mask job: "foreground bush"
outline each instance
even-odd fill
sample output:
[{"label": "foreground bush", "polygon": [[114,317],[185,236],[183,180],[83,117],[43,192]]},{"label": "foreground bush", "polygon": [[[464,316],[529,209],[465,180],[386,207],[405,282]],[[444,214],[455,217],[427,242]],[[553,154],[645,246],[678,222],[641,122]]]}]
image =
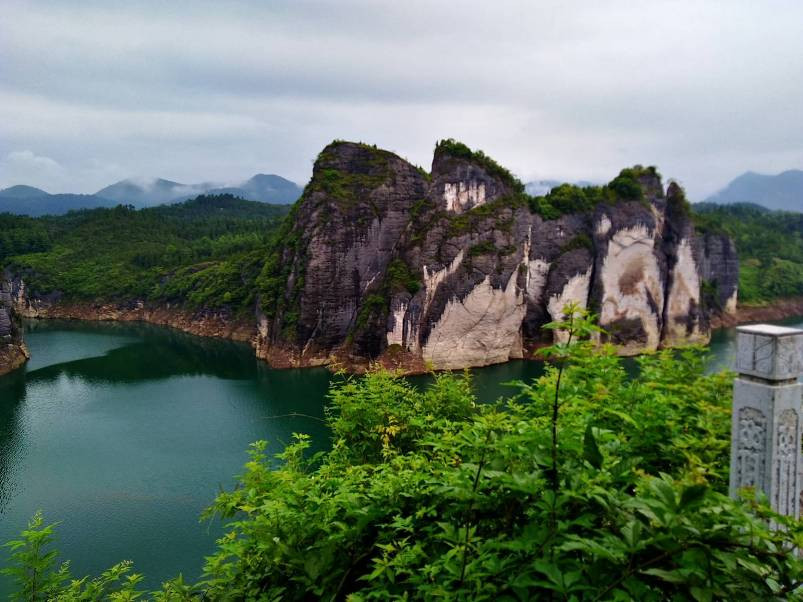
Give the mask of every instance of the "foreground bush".
[{"label": "foreground bush", "polygon": [[[207,560],[203,581],[190,587],[179,581],[168,583],[156,599],[317,599],[384,600],[388,599],[603,600],[783,600],[797,598],[802,563],[790,550],[803,544],[800,522],[772,515],[764,505],[732,500],[726,496],[729,435],[730,378],[727,374],[704,376],[701,350],[665,352],[639,359],[639,376],[629,377],[611,349],[593,350],[586,340],[596,330],[584,317],[569,316],[569,342],[546,350],[553,363],[535,384],[519,384],[516,398],[493,405],[476,405],[469,375],[437,375],[424,393],[385,371],[350,379],[332,389],[329,418],[334,442],[330,452],[307,457],[308,439],[302,434],[273,461],[263,441],[254,445],[239,487],[218,497],[209,513],[232,519],[229,533],[220,540],[217,554]],[[31,538],[48,530],[39,523],[17,545],[15,572],[24,600],[60,595],[65,599],[134,599],[138,576],[126,577],[129,566],[120,564],[98,580],[69,581],[66,568],[59,572],[41,549],[33,554]],[[779,522],[781,530],[769,530],[769,519]],[[40,583],[32,593],[31,574]]]}]

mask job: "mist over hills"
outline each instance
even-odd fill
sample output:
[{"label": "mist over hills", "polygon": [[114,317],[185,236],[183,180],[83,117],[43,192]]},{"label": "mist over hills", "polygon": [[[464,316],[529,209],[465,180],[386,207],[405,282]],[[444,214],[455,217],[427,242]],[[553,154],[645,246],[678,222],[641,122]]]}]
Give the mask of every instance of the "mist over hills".
[{"label": "mist over hills", "polygon": [[104,188],[93,194],[51,194],[41,189],[24,185],[15,185],[0,191],[0,212],[34,216],[63,214],[73,210],[115,206],[119,204],[126,204],[141,208],[179,202],[204,194],[210,195],[229,194],[246,200],[277,204],[291,204],[301,195],[302,187],[280,176],[271,174],[258,174],[237,186],[229,186],[208,182],[193,184],[184,184],[159,178],[153,180],[125,179]]},{"label": "mist over hills", "polygon": [[[549,193],[554,188],[566,182],[551,179],[545,179],[539,180],[528,181],[525,185],[525,190],[529,195],[536,196],[541,196]],[[572,182],[572,184],[582,187],[591,186],[595,184],[589,181],[582,180],[580,181]]]},{"label": "mist over hills", "polygon": [[799,212],[803,211],[803,170],[788,170],[776,175],[766,175],[748,171],[734,179],[722,190],[707,198],[705,202],[721,204],[748,203],[758,204],[769,209]]}]

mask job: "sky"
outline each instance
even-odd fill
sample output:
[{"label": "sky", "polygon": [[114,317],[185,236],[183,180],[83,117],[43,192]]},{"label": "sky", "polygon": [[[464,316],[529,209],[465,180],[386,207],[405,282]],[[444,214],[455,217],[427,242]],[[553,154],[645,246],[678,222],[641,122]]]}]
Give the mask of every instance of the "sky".
[{"label": "sky", "polygon": [[436,140],[452,136],[491,155],[523,180],[542,179],[608,181],[625,165],[657,165],[662,174],[683,184],[692,200],[700,200],[746,170],[774,173],[803,166],[803,1],[679,1],[462,1],[194,2],[25,1],[3,0],[0,15],[0,188],[23,183],[54,192],[93,192],[119,179],[162,177],[184,183],[206,182],[237,183],[257,173],[275,173],[303,184],[309,179],[316,154],[334,138],[374,143],[428,168]]}]

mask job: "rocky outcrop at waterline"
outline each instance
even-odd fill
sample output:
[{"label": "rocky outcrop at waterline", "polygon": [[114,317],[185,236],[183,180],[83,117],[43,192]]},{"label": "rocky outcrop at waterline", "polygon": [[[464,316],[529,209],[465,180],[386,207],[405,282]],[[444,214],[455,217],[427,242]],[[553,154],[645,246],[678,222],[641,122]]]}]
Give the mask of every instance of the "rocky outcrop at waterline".
[{"label": "rocky outcrop at waterline", "polygon": [[28,352],[23,340],[21,327],[18,322],[18,318],[13,308],[12,285],[9,277],[0,275],[0,374],[5,374],[23,365],[29,357]]},{"label": "rocky outcrop at waterline", "polygon": [[553,337],[542,325],[559,317],[570,301],[597,313],[607,338],[627,354],[709,339],[712,316],[735,310],[739,267],[732,241],[721,234],[696,234],[682,189],[672,182],[666,189],[654,168],[631,167],[605,187],[582,189],[564,185],[545,197],[527,198],[520,182],[489,158],[450,140],[437,146],[430,174],[391,153],[362,144],[337,142],[324,149],[314,167],[312,179],[294,211],[280,247],[272,255],[264,273],[256,353],[278,367],[341,363],[350,367],[377,360],[407,369],[449,369],[492,364],[524,356]]}]

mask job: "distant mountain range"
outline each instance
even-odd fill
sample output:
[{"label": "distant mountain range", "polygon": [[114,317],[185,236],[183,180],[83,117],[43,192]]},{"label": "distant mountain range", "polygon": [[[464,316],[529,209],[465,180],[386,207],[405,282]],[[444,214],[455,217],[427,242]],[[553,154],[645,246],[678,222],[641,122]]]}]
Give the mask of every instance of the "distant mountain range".
[{"label": "distant mountain range", "polygon": [[19,185],[0,190],[0,213],[10,213],[23,215],[38,216],[51,214],[55,215],[62,214],[74,209],[93,209],[93,208],[114,206],[119,203],[95,195],[87,194],[50,194],[43,190],[28,186]]},{"label": "distant mountain range", "polygon": [[297,184],[279,176],[270,174],[259,174],[236,186],[224,187],[217,183],[183,184],[163,179],[144,181],[133,179],[126,179],[106,187],[93,194],[51,194],[43,190],[29,186],[19,185],[0,190],[0,213],[4,212],[33,216],[63,214],[71,210],[115,206],[119,204],[129,204],[139,208],[183,201],[204,194],[230,194],[247,200],[278,204],[291,204],[301,195],[302,189]]},{"label": "distant mountain range", "polygon": [[705,200],[707,202],[720,204],[753,203],[761,205],[769,209],[803,212],[803,170],[789,170],[776,175],[765,175],[752,172],[747,172],[734,179],[723,189]]}]

